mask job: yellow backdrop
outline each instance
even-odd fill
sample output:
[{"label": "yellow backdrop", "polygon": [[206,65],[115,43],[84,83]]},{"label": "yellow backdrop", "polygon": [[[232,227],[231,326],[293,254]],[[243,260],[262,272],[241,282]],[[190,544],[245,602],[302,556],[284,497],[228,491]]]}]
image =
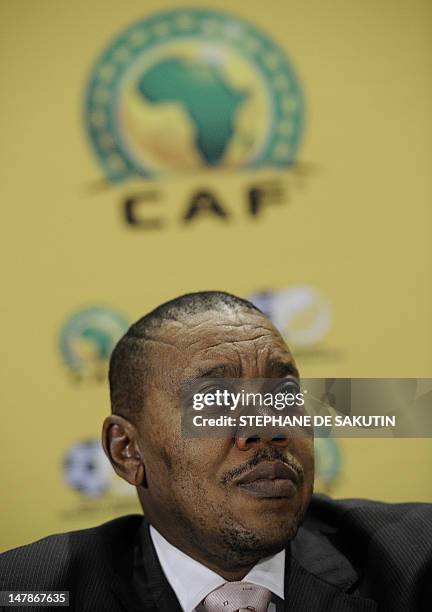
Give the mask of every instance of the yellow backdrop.
[{"label": "yellow backdrop", "polygon": [[[196,2],[195,9],[209,10],[207,28],[218,28],[216,13],[223,11],[228,24],[223,45],[216,36],[208,48],[177,49],[172,27],[162,22],[152,34],[167,46],[145,56],[143,64],[203,51],[209,66],[227,51],[226,76],[239,104],[249,102],[230,129],[239,133],[221,163],[205,164],[194,148],[194,128],[177,104],[146,110],[135,96],[133,69],[126,71],[135,49],[144,43],[138,31],[129,46],[118,47],[103,67],[96,62],[124,30],[159,12],[184,8],[176,1],[1,1],[1,185],[3,205],[3,287],[1,461],[2,508],[0,550],[52,533],[89,526],[138,509],[133,492],[110,474],[98,448],[100,425],[109,408],[105,366],[113,343],[125,326],[164,300],[197,289],[223,289],[264,303],[293,345],[302,374],[307,377],[431,377],[431,228],[432,97],[430,1],[277,0],[273,2],[218,0]],[[431,440],[382,440],[318,441],[318,487],[337,497],[359,496],[389,500],[432,500]],[[159,177],[129,177],[114,181],[92,148],[88,132],[92,125],[112,172],[123,172],[124,162],[113,150],[116,137],[130,147],[138,160],[162,171]],[[277,72],[271,50],[263,58],[274,80],[261,80],[256,65],[261,40],[269,40],[289,61],[289,73]],[[106,118],[101,110],[113,94],[111,69],[122,75],[117,132],[104,131]],[[272,158],[252,165],[245,162],[276,127],[282,141],[273,149]],[[273,116],[271,96],[292,88],[283,100],[285,120]],[[101,80],[86,108],[86,93],[96,73]],[[302,105],[304,109],[303,134],[295,135]],[[244,35],[243,23],[253,24],[258,34]],[[178,27],[193,28],[184,16]],[[233,51],[241,38],[242,52]]]}]

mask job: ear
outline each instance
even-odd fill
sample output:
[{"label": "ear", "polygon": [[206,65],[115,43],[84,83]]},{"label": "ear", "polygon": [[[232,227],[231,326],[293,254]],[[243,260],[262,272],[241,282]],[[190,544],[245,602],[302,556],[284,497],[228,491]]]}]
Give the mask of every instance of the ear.
[{"label": "ear", "polygon": [[141,453],[138,442],[138,436],[136,428],[130,421],[123,417],[118,415],[111,415],[104,420],[102,435],[102,443],[104,450],[112,465],[116,473],[130,484],[135,486],[146,485],[145,478],[145,469]]}]

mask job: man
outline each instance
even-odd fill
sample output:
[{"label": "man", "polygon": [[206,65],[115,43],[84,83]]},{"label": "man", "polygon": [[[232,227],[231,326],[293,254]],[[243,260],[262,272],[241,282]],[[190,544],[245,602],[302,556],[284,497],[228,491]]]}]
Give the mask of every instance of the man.
[{"label": "man", "polygon": [[313,496],[313,442],[309,436],[263,435],[239,426],[231,438],[195,437],[181,435],[181,392],[185,382],[211,378],[250,379],[297,379],[298,374],[293,357],[276,329],[258,309],[248,302],[224,292],[204,292],[185,295],[160,306],[134,324],[116,346],[110,361],[111,415],[104,422],[102,440],[115,472],[136,488],[145,516],[126,516],[95,528],[52,536],[0,556],[1,590],[68,590],[73,610],[138,611],[233,612],[239,610],[274,611],[320,611],[425,610],[431,607],[432,523],[430,506],[423,504],[387,504],[355,500],[336,502],[321,496]]}]

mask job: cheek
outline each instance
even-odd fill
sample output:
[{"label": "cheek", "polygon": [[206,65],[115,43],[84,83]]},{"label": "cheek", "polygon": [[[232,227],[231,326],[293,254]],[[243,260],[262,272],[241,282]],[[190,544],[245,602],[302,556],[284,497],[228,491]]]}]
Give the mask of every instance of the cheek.
[{"label": "cheek", "polygon": [[217,474],[225,457],[225,444],[214,440],[181,437],[173,440],[172,446],[167,450],[171,460],[171,472],[176,481],[180,483],[197,483],[197,486],[216,484]]},{"label": "cheek", "polygon": [[208,440],[202,441],[191,439],[178,438],[173,445],[169,445],[164,449],[159,449],[158,458],[152,469],[150,483],[152,496],[156,499],[161,507],[177,508],[180,516],[197,514],[203,517],[209,513],[208,508],[216,508],[223,504],[225,492],[218,482],[217,475],[219,462],[216,458],[221,456],[220,449],[213,448],[209,449]]},{"label": "cheek", "polygon": [[295,447],[293,450],[293,453],[303,466],[305,479],[305,483],[308,484],[312,483],[314,478],[314,444],[313,439],[305,437],[301,437],[296,440]]},{"label": "cheek", "polygon": [[[226,455],[226,441],[211,439],[201,439],[185,437],[181,435],[180,419],[174,417],[163,422],[149,414],[142,427],[143,437],[144,459],[152,492],[160,498],[168,499],[174,495],[178,496],[192,495],[203,487],[211,486],[212,481],[216,483],[216,474]],[[145,434],[151,431],[151,437]]]},{"label": "cheek", "polygon": [[173,419],[161,419],[159,414],[155,411],[148,409],[140,425],[140,443],[146,474],[147,482],[152,494],[158,497],[162,497],[167,488],[171,475],[172,469],[177,459],[173,454],[172,448],[176,448],[174,441],[174,433],[175,429]]}]

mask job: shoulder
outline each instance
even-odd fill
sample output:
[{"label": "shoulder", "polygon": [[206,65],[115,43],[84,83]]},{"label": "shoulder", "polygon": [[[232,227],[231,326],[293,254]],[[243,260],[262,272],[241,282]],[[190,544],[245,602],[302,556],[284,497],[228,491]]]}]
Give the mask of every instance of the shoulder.
[{"label": "shoulder", "polygon": [[50,589],[66,587],[83,575],[90,578],[91,574],[109,572],[110,562],[115,558],[116,550],[128,545],[134,538],[142,523],[143,517],[138,514],[122,517],[92,528],[51,535],[33,543],[10,550],[0,555],[0,589],[11,590],[22,588]]},{"label": "shoulder", "polygon": [[352,576],[356,574],[367,594],[388,602],[394,597],[407,604],[407,609],[416,609],[413,602],[431,597],[432,551],[432,504],[420,503],[388,503],[359,499],[333,500],[323,495],[314,495],[308,512],[299,534],[298,550],[301,557],[318,568],[324,556],[337,567],[345,567],[344,572]]},{"label": "shoulder", "polygon": [[411,538],[421,534],[432,533],[432,504],[424,503],[388,503],[363,499],[347,499],[335,500],[323,495],[313,495],[306,521],[312,524],[325,525],[339,529],[352,529],[369,535],[385,530],[389,532],[396,530],[401,534],[408,531]]}]

